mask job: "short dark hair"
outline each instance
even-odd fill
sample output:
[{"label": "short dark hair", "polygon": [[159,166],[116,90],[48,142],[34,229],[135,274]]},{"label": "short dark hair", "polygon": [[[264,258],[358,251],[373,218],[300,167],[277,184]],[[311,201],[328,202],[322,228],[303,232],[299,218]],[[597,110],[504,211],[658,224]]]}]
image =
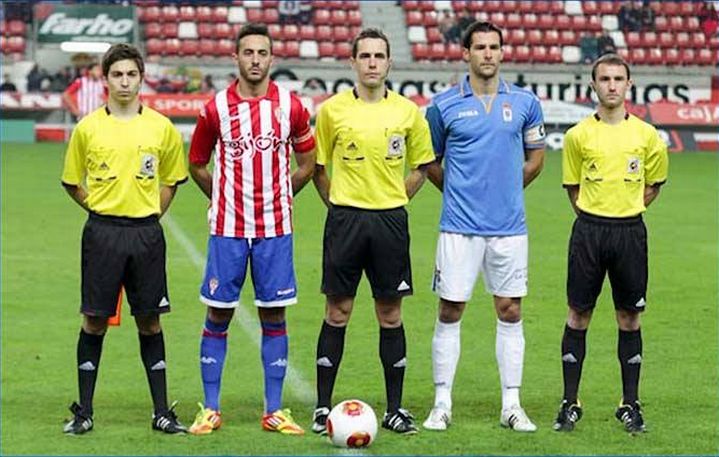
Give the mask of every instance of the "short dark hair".
[{"label": "short dark hair", "polygon": [[619,55],[615,53],[608,53],[601,56],[593,62],[591,73],[592,81],[596,81],[596,72],[597,68],[600,64],[619,65],[623,65],[627,73],[627,79],[630,79],[630,69],[628,63]]},{"label": "short dark hair", "polygon": [[390,58],[390,45],[389,40],[385,33],[381,29],[375,28],[365,28],[353,39],[352,44],[352,57],[355,58],[357,57],[358,48],[358,44],[360,40],[370,38],[374,38],[383,40],[385,42],[387,50],[387,57]]},{"label": "short dark hair", "polygon": [[268,38],[270,43],[270,51],[272,54],[272,49],[273,41],[268,29],[268,28],[265,24],[257,23],[247,23],[241,27],[238,33],[236,40],[236,50],[240,50],[239,49],[241,39],[247,36],[252,35],[259,35],[264,36]]},{"label": "short dark hair", "polygon": [[108,76],[110,67],[116,62],[122,60],[133,60],[136,64],[141,75],[144,75],[145,69],[143,58],[139,50],[133,45],[125,43],[118,43],[113,45],[107,50],[102,59],[102,70],[104,77]]},{"label": "short dark hair", "polygon": [[472,44],[472,35],[477,32],[494,32],[498,34],[500,43],[500,47],[503,46],[503,35],[501,29],[493,23],[484,21],[476,21],[469,25],[462,36],[462,44],[465,49],[470,49]]}]

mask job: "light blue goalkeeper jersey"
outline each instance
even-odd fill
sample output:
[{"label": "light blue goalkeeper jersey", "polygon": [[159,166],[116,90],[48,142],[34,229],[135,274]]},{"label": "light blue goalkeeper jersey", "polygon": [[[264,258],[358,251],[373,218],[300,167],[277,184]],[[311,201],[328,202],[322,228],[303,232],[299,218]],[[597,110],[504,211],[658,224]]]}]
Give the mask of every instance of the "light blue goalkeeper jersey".
[{"label": "light blue goalkeeper jersey", "polygon": [[543,148],[545,136],[541,106],[537,97],[531,92],[500,79],[497,96],[474,96],[467,76],[460,83],[435,96],[426,113],[430,127],[435,154],[438,160],[444,160],[444,183],[440,230],[446,232],[487,236],[501,236],[518,235],[527,233],[524,208],[523,171],[525,149]]}]

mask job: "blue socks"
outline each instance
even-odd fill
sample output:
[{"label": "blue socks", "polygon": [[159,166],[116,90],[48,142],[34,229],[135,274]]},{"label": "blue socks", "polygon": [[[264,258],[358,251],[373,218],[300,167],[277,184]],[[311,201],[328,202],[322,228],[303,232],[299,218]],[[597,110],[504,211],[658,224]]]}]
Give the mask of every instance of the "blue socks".
[{"label": "blue socks", "polygon": [[262,322],[262,341],[261,354],[264,370],[265,392],[265,409],[267,413],[271,413],[281,408],[282,402],[282,389],[287,367],[288,351],[288,339],[285,322],[277,323]]},{"label": "blue socks", "polygon": [[229,321],[221,324],[215,323],[206,318],[201,340],[200,353],[200,360],[201,374],[205,398],[204,407],[219,411],[219,402],[221,379],[223,368],[227,350],[227,330],[229,325]]}]

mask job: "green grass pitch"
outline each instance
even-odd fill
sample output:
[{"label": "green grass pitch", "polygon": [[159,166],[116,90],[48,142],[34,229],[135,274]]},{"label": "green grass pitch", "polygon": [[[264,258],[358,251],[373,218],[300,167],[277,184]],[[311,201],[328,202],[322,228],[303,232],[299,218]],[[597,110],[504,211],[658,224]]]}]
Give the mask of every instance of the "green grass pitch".
[{"label": "green grass pitch", "polygon": [[[643,327],[645,359],[640,390],[649,432],[636,438],[625,434],[613,414],[621,394],[616,348],[616,328],[608,288],[601,298],[588,337],[588,352],[580,394],[586,413],[575,432],[561,435],[550,430],[562,391],[559,347],[566,310],[564,289],[567,241],[573,216],[560,182],[560,154],[549,152],[543,173],[527,192],[527,208],[530,231],[530,292],[523,305],[527,347],[522,403],[540,428],[536,434],[520,435],[499,427],[500,392],[494,352],[495,319],[489,297],[480,282],[465,314],[462,335],[462,353],[454,391],[454,425],[445,433],[422,432],[408,438],[381,432],[367,454],[620,455],[716,455],[718,451],[717,220],[719,180],[716,154],[672,154],[669,181],[646,216],[650,246],[650,287]],[[95,431],[83,437],[62,436],[61,429],[70,402],[76,398],[75,346],[79,327],[79,244],[84,215],[59,185],[64,146],[53,144],[2,144],[2,408],[1,453],[17,455],[333,455],[341,453],[318,436],[290,437],[263,432],[258,424],[262,409],[262,372],[256,339],[259,333],[249,280],[243,297],[245,325],[234,322],[230,331],[229,354],[224,374],[222,402],[225,426],[208,437],[166,436],[150,430],[151,403],[140,359],[136,330],[126,307],[121,328],[111,328],[106,339],[96,394]],[[179,415],[188,426],[202,396],[198,357],[200,333],[205,311],[198,298],[206,241],[206,200],[191,181],[181,188],[164,223],[168,247],[169,284],[173,311],[162,319],[166,337],[170,399],[180,400]],[[295,215],[296,268],[300,290],[299,304],[288,311],[292,375],[285,390],[285,402],[302,425],[309,427],[314,395],[314,351],[325,304],[319,290],[324,210],[311,184],[297,197]],[[433,401],[430,348],[437,302],[430,289],[441,195],[428,183],[409,207],[415,294],[404,302],[404,318],[408,339],[408,364],[403,404],[423,421]],[[384,407],[384,389],[378,353],[378,333],[367,284],[363,281],[350,327],[334,400],[357,397],[370,403],[380,415]]]}]

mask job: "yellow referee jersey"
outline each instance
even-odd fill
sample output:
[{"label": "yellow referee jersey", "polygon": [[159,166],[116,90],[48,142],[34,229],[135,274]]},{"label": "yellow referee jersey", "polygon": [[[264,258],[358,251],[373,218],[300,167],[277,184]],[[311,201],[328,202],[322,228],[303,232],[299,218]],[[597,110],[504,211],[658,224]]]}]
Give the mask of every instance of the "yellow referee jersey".
[{"label": "yellow referee jersey", "polygon": [[563,155],[563,186],[580,185],[577,207],[587,213],[605,217],[628,217],[635,216],[645,211],[644,200],[644,188],[648,185],[660,184],[666,181],[668,170],[667,146],[654,127],[634,116],[628,115],[620,123],[613,125],[604,122],[595,113],[569,129],[565,135]]},{"label": "yellow referee jersey", "polygon": [[331,163],[330,201],[334,204],[365,209],[387,209],[401,207],[408,202],[404,182],[405,164],[414,169],[435,159],[428,124],[415,103],[388,89],[384,98],[377,103],[366,103],[351,89],[328,98],[320,107],[316,120],[317,164],[326,166]]},{"label": "yellow referee jersey", "polygon": [[130,120],[121,120],[111,114],[104,106],[83,118],[74,129],[66,154],[62,180],[63,184],[76,185],[86,184],[88,196],[85,202],[91,211],[104,215],[140,218],[160,213],[159,185],[172,186],[187,180],[182,137],[167,117],[147,107],[142,107],[139,114]]}]

